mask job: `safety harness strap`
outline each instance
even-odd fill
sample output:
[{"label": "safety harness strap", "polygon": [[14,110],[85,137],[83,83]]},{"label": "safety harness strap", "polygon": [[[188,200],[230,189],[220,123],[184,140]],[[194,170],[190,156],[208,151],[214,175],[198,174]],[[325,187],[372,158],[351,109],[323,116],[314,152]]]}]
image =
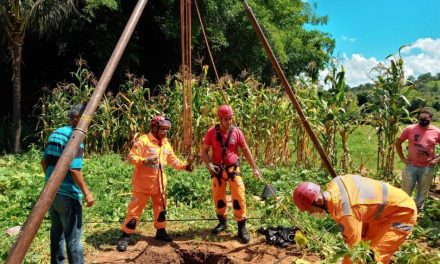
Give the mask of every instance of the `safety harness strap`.
[{"label": "safety harness strap", "polygon": [[[220,170],[218,174],[210,176],[213,177],[217,177],[219,184],[220,187],[221,185],[221,180],[223,172],[224,171],[226,171],[228,175],[228,178],[234,179],[237,174],[236,169],[237,171],[238,164],[236,163],[228,167],[226,167],[226,158],[227,148],[230,140],[232,136],[232,133],[234,129],[234,126],[230,126],[227,137],[225,142],[223,142],[222,137],[220,133],[220,126],[218,123],[215,127],[217,141],[220,143],[222,150],[222,157],[221,161]],[[233,171],[229,173],[229,168],[232,168],[230,167],[234,167]]]},{"label": "safety harness strap", "polygon": [[[219,186],[221,186],[222,182],[221,184],[222,175],[225,170],[228,176],[227,180],[228,179],[234,180],[236,176],[239,176],[240,174],[241,173],[237,171],[238,166],[239,168],[239,163],[238,161],[232,165],[229,166],[224,169],[220,167],[219,173],[217,174],[212,174],[211,177],[212,178],[216,177],[219,183]],[[234,168],[231,170],[229,169]]]},{"label": "safety harness strap", "polygon": [[227,138],[225,142],[223,142],[222,137],[220,133],[220,126],[218,123],[215,127],[217,141],[220,143],[222,150],[221,168],[224,170],[226,167],[226,163],[225,161],[226,157],[227,147],[231,138],[233,130],[234,130],[234,126],[230,126],[228,133]]}]

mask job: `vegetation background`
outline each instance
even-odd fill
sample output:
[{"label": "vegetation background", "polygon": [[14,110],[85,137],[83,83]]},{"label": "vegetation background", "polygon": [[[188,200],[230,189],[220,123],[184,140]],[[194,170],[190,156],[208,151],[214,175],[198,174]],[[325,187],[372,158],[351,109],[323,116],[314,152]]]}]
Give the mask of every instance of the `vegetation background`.
[{"label": "vegetation background", "polygon": [[[196,60],[193,79],[193,153],[198,155],[201,139],[206,129],[216,122],[215,109],[226,100],[235,110],[237,124],[244,132],[265,176],[276,187],[284,205],[295,215],[294,223],[285,217],[280,207],[271,199],[264,206],[252,198],[263,190],[263,183],[252,180],[248,166],[244,166],[249,212],[260,221],[251,221],[252,232],[262,225],[300,225],[311,234],[306,249],[317,253],[325,260],[336,259],[346,253],[365,261],[366,245],[348,251],[330,218],[318,220],[297,212],[291,202],[291,191],[298,182],[308,180],[325,184],[330,178],[324,171],[320,160],[291,105],[278,82],[245,16],[240,2],[207,0],[200,5],[216,61],[223,76],[219,82],[214,82],[200,34],[200,25],[194,22],[193,49]],[[424,74],[417,77],[405,76],[403,61],[398,54],[372,69],[379,74],[372,84],[350,87],[345,82],[345,69],[330,57],[334,47],[333,37],[321,32],[304,30],[304,25],[325,23],[327,18],[317,16],[312,5],[299,0],[254,1],[250,2],[295,90],[304,111],[333,165],[339,173],[351,172],[388,181],[399,186],[402,166],[394,154],[393,142],[403,127],[415,121],[413,113],[421,107],[430,107],[435,112],[435,121],[440,119],[440,75]],[[11,39],[5,18],[10,15],[5,7],[16,7],[13,11],[27,15],[32,1],[18,1],[0,0],[0,29],[2,33],[0,51],[0,83],[4,92],[0,102],[0,212],[0,230],[23,224],[45,182],[39,163],[47,137],[53,130],[67,122],[67,112],[73,104],[87,101],[93,91],[97,76],[104,66],[136,1],[98,0],[78,1],[77,10],[60,23],[62,31],[43,31],[38,27],[30,27],[20,31],[23,51],[21,58],[22,73],[21,92],[23,132],[19,139],[23,150],[20,154],[10,154],[15,148],[11,97],[16,86],[9,83],[13,70],[10,51],[17,39]],[[182,121],[181,115],[182,87],[179,72],[179,26],[177,1],[150,1],[93,121],[86,139],[86,177],[97,199],[97,205],[85,213],[85,245],[88,252],[98,245],[113,246],[129,199],[132,168],[123,160],[135,137],[148,130],[148,120],[157,113],[165,114],[174,121],[170,137],[177,152],[181,150]],[[168,193],[170,198],[170,219],[182,219],[191,217],[214,218],[209,193],[209,181],[204,167],[198,167],[193,174],[172,171]],[[424,263],[439,259],[440,209],[438,200],[429,198],[426,211],[411,238],[396,256],[397,263]],[[46,218],[26,258],[27,263],[48,263],[48,222]],[[16,238],[0,233],[0,260],[5,259],[9,248]],[[193,222],[174,225],[176,232],[196,231]],[[326,67],[330,72],[323,83],[317,83],[318,72]],[[197,222],[197,228],[209,228],[211,222]],[[322,242],[330,246],[333,250],[322,250]],[[318,242],[311,238],[319,235],[323,241]],[[144,220],[151,219],[150,212],[146,212]],[[216,240],[212,236],[201,239]]]}]

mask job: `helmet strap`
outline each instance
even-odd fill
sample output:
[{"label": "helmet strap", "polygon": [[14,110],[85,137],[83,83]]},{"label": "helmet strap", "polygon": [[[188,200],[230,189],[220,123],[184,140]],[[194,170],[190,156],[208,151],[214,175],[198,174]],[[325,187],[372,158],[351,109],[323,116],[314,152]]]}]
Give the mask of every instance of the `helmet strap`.
[{"label": "helmet strap", "polygon": [[326,195],[325,197],[324,193],[320,192],[321,195],[319,199],[320,201],[320,203],[316,202],[316,199],[312,204],[313,206],[324,210],[328,213],[328,209]]}]

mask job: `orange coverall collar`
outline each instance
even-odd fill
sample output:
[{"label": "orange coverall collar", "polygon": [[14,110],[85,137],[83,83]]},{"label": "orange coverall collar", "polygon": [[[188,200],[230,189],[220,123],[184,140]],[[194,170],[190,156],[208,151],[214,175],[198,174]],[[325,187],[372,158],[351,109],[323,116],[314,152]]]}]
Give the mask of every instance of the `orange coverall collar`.
[{"label": "orange coverall collar", "polygon": [[[160,141],[150,132],[149,131],[148,135],[147,135],[150,141],[158,145],[160,145]],[[168,139],[166,138],[164,138],[162,142],[162,145],[166,143]]]}]

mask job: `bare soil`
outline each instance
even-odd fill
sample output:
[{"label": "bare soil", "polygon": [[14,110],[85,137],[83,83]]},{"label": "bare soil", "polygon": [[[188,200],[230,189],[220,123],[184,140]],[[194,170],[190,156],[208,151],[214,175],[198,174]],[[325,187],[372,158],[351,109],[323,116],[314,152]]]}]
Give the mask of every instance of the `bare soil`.
[{"label": "bare soil", "polygon": [[222,234],[218,237],[214,237],[209,234],[209,230],[203,230],[194,232],[178,233],[171,233],[173,236],[173,242],[169,243],[162,242],[154,240],[154,230],[148,230],[141,234],[133,235],[132,241],[126,252],[118,252],[116,248],[117,236],[118,230],[109,230],[113,237],[116,235],[115,239],[111,243],[103,241],[102,237],[90,237],[87,242],[93,245],[92,249],[87,248],[85,258],[86,263],[152,263],[156,264],[169,263],[191,263],[196,264],[200,263],[207,264],[215,263],[224,264],[247,263],[291,263],[298,259],[302,259],[312,263],[319,261],[319,257],[308,252],[307,250],[299,248],[295,245],[291,245],[286,248],[279,248],[265,243],[263,236],[253,233],[253,237],[249,244],[240,244],[232,234]]}]

